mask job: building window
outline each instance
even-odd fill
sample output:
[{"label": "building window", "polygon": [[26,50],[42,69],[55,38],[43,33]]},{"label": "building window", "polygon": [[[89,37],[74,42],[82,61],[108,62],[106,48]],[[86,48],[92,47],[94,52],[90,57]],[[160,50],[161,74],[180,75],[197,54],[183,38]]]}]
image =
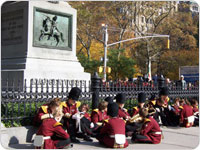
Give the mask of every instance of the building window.
[{"label": "building window", "polygon": [[151,19],[150,19],[146,22],[149,24],[153,24],[153,20]]},{"label": "building window", "polygon": [[159,15],[162,15],[163,11],[162,7],[160,7],[159,10]]},{"label": "building window", "polygon": [[198,7],[197,6],[193,6],[192,9],[194,11],[198,11]]}]

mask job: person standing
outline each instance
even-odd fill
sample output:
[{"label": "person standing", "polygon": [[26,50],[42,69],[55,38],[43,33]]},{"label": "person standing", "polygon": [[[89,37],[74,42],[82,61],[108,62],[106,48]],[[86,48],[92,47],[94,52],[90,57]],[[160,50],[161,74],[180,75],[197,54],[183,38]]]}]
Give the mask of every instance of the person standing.
[{"label": "person standing", "polygon": [[184,81],[184,76],[182,74],[180,77],[180,80],[178,80],[176,85],[178,88],[179,89],[186,90],[187,89],[187,85],[185,79]]},{"label": "person standing", "polygon": [[182,74],[180,78],[182,90],[186,90],[187,89],[187,85],[185,79],[184,81],[184,76]]}]

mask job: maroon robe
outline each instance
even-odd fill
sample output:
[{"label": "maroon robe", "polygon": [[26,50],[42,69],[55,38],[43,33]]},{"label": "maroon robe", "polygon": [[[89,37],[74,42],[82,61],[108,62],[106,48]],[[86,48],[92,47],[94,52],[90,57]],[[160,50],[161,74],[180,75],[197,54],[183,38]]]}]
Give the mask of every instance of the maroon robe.
[{"label": "maroon robe", "polygon": [[129,118],[130,116],[128,112],[123,108],[120,108],[119,106],[118,116],[119,118],[123,118],[125,120]]},{"label": "maroon robe", "polygon": [[77,102],[72,105],[70,105],[66,102],[64,102],[62,103],[63,109],[63,113],[66,114],[67,113],[71,114],[71,117],[69,118],[65,118],[65,124],[68,130],[69,130],[69,125],[71,122],[75,123],[75,120],[72,121],[72,116],[78,112],[78,107],[80,106],[80,102]]},{"label": "maroon robe", "polygon": [[[50,119],[45,119],[42,123],[37,133],[37,135],[43,135],[45,137],[49,136],[52,137],[53,135],[60,138],[65,139],[63,140],[70,138],[69,134],[65,132],[66,131],[62,128],[62,124],[58,122],[56,122],[56,120],[52,118],[48,118]],[[64,146],[64,145],[61,147],[56,147],[56,144],[61,140],[55,139],[54,140],[51,138],[49,139],[44,140],[44,147],[42,148],[47,149],[52,149],[63,148]]]},{"label": "maroon robe", "polygon": [[157,144],[161,142],[161,138],[162,136],[160,127],[157,122],[156,120],[151,117],[147,118],[149,119],[145,119],[145,121],[142,127],[140,134],[145,136],[148,138],[146,139],[139,139],[139,141],[143,142],[147,141],[151,141],[153,144]]},{"label": "maroon robe", "polygon": [[90,121],[91,121],[91,117],[89,113],[85,112],[84,115],[84,117]]},{"label": "maroon robe", "polygon": [[51,111],[48,106],[48,104],[43,104],[39,109],[37,113],[34,118],[33,123],[34,126],[38,126],[39,127],[42,123],[42,118],[41,120],[42,115],[49,113],[51,113]]},{"label": "maroon robe", "polygon": [[180,115],[180,111],[181,111],[180,107],[176,105],[172,105],[173,109],[174,107],[174,112],[176,115]]},{"label": "maroon robe", "polygon": [[103,112],[98,109],[94,109],[92,112],[91,116],[91,120],[93,123],[102,122],[105,120],[106,120],[110,117],[107,116],[107,112],[105,111]]},{"label": "maroon robe", "polygon": [[75,104],[71,105],[70,106],[67,102],[63,102],[62,104],[63,106],[63,110],[64,114],[68,113],[72,115],[76,114],[78,111],[78,105],[80,105],[76,102]]},{"label": "maroon robe", "polygon": [[183,122],[183,126],[186,127],[190,127],[194,124],[191,123],[188,123],[188,122],[187,118],[191,116],[193,116],[194,112],[193,114],[193,110],[192,106],[190,106],[186,104],[185,104],[181,107],[179,108],[182,108],[180,114],[180,120],[182,124]]},{"label": "maroon robe", "polygon": [[113,117],[115,118],[110,118],[105,124],[102,128],[100,132],[100,134],[103,136],[100,138],[98,138],[99,142],[103,143],[106,147],[113,148],[123,148],[128,147],[128,143],[127,138],[125,144],[121,144],[121,145],[115,143],[115,139],[112,137],[110,136],[114,136],[116,134],[121,134],[125,135],[125,124],[124,120],[117,117]]},{"label": "maroon robe", "polygon": [[193,107],[193,111],[194,113],[199,112],[199,110],[198,106],[194,106],[196,107]]}]

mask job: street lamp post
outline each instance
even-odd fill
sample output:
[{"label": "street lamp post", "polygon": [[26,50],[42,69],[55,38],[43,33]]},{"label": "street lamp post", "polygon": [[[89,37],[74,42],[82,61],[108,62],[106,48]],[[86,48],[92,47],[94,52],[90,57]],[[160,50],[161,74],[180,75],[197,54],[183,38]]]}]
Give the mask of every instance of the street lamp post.
[{"label": "street lamp post", "polygon": [[[134,40],[147,38],[158,37],[164,38],[168,38],[167,45],[168,50],[170,45],[169,37],[171,36],[167,35],[154,34],[150,36],[137,37],[133,38],[120,41],[109,44],[108,43],[108,31],[107,33],[108,28],[106,24],[102,24],[102,25],[104,32],[103,36],[104,46],[104,66],[103,70],[104,76],[104,80],[106,80],[106,75],[107,59],[107,47],[121,43]],[[148,63],[149,76],[151,77],[151,56]]]},{"label": "street lamp post", "polygon": [[106,82],[106,74],[107,60],[107,46],[108,38],[107,25],[103,24],[102,25],[104,32],[103,36],[104,44],[104,68],[103,69],[104,79]]}]

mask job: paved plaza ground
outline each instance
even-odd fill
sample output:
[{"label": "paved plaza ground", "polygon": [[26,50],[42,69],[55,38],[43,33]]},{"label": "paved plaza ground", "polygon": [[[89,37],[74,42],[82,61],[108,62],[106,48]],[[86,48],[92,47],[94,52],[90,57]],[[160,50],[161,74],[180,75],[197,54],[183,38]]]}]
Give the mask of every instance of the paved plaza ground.
[{"label": "paved plaza ground", "polygon": [[[164,138],[160,144],[154,144],[156,145],[150,144],[138,144],[140,143],[132,144],[129,136],[128,140],[129,142],[129,147],[125,149],[137,150],[138,149],[159,149],[157,150],[164,149],[171,149],[169,150],[176,149],[196,149],[199,144],[199,127],[184,128],[174,127],[162,127]],[[86,142],[81,140],[81,143],[79,144],[74,144],[73,150],[88,149],[86,150],[93,149],[108,149],[110,148],[106,148],[99,144],[97,140],[95,139],[94,138],[94,142]],[[34,148],[32,143],[20,143],[18,144],[11,145],[10,144],[9,149],[32,149]]]}]

